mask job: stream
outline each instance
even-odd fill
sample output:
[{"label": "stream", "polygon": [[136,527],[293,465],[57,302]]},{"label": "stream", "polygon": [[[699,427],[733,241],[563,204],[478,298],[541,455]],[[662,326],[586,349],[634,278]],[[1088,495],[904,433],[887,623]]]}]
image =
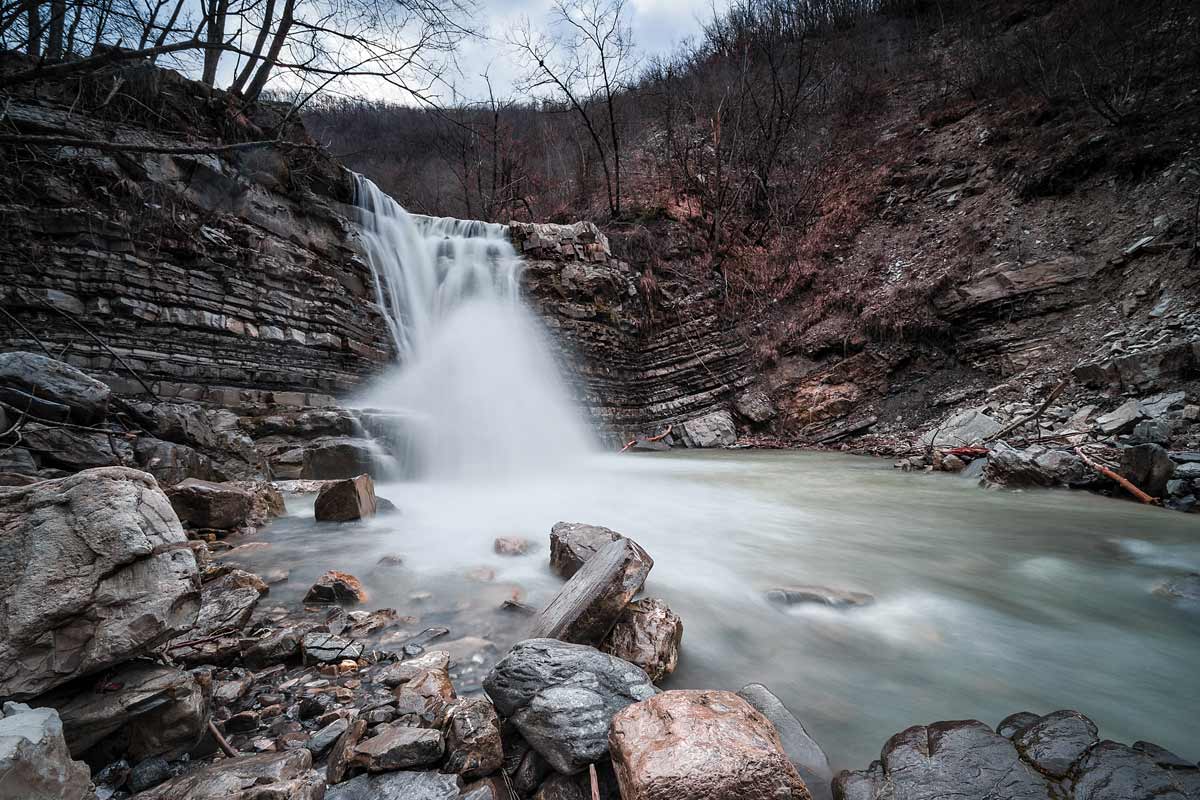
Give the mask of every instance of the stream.
[{"label": "stream", "polygon": [[[656,560],[644,593],[665,599],[685,622],[680,666],[665,688],[736,688],[762,681],[781,697],[826,750],[835,769],[866,767],[890,735],[909,726],[944,719],[978,718],[994,727],[1008,713],[1076,708],[1097,721],[1102,738],[1154,741],[1192,760],[1200,758],[1200,610],[1154,594],[1155,587],[1179,573],[1200,570],[1200,527],[1196,519],[1084,493],[1061,491],[983,491],[968,480],[947,474],[904,474],[882,460],[811,452],[734,450],[588,456],[552,470],[384,483],[376,490],[401,510],[363,523],[319,524],[312,519],[312,495],[289,497],[289,513],[258,536],[273,545],[246,558],[248,567],[288,567],[291,579],[272,588],[270,600],[294,606],[319,573],[336,568],[360,577],[371,596],[367,608],[393,608],[414,618],[408,632],[442,624],[457,658],[477,663],[479,676],[522,634],[529,618],[500,606],[511,596],[541,608],[563,584],[548,568],[548,530],[559,519],[604,525],[636,539]],[[813,584],[872,593],[876,603],[855,609],[773,605],[763,597],[769,588]],[[524,536],[535,545],[524,557],[493,554],[496,536]],[[400,556],[403,566],[378,564],[384,555]]]}]

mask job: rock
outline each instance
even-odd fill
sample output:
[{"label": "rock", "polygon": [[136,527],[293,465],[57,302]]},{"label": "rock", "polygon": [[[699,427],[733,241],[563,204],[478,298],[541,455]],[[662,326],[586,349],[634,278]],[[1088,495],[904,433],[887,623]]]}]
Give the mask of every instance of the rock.
[{"label": "rock", "polygon": [[712,412],[686,421],[679,427],[680,438],[687,447],[696,448],[704,448],[725,447],[735,444],[737,440],[736,429],[732,416],[728,411],[721,410]]},{"label": "rock", "polygon": [[974,446],[980,444],[1002,429],[1002,424],[986,413],[987,407],[965,409],[953,415],[920,438],[920,444],[925,448],[933,447],[938,448]]},{"label": "rock", "polygon": [[336,719],[319,730],[308,739],[305,746],[312,754],[314,758],[320,758],[329,749],[348,727],[349,723],[344,719]]},{"label": "rock", "polygon": [[1137,444],[1150,443],[1164,445],[1171,440],[1171,424],[1164,419],[1140,420],[1135,426],[1129,440],[1131,444]]},{"label": "rock", "polygon": [[367,440],[348,438],[334,438],[314,444],[305,449],[303,455],[303,464],[299,478],[304,479],[337,480],[351,479],[364,474],[372,475],[376,474],[376,465],[371,443]]},{"label": "rock", "polygon": [[1122,744],[1106,740],[1099,743],[1083,756],[1074,772],[1074,800],[1185,800],[1190,800],[1196,796],[1182,781],[1186,776],[1160,767],[1151,756]]},{"label": "rock", "polygon": [[209,457],[186,445],[169,442],[148,436],[140,436],[134,444],[134,456],[138,467],[154,476],[161,486],[171,486],[189,478],[211,480],[216,477],[216,469]]},{"label": "rock", "polygon": [[1175,465],[1164,448],[1157,444],[1140,444],[1121,448],[1121,474],[1139,488],[1154,497],[1161,497],[1166,491],[1167,483],[1175,472]]},{"label": "rock", "polygon": [[189,478],[168,489],[167,494],[176,513],[184,527],[231,530],[248,525],[253,501],[252,493],[235,484],[214,482]]},{"label": "rock", "polygon": [[312,632],[304,635],[301,641],[301,650],[305,664],[340,662],[344,659],[357,659],[363,654],[363,646],[349,639],[322,632]]},{"label": "rock", "polygon": [[677,665],[683,632],[683,625],[679,616],[672,611],[662,599],[646,598],[629,604],[620,616],[599,650],[634,664],[644,670],[656,684],[674,672]]},{"label": "rock", "polygon": [[1113,411],[1096,419],[1096,425],[1104,435],[1109,436],[1129,431],[1134,427],[1138,420],[1142,419],[1144,415],[1141,405],[1136,399],[1130,399]]},{"label": "rock", "polygon": [[876,598],[868,593],[837,589],[813,585],[803,585],[794,587],[771,589],[766,596],[770,602],[782,605],[815,604],[840,609],[852,608],[872,604]]},{"label": "rock", "polygon": [[953,454],[948,454],[942,459],[941,466],[943,471],[954,473],[959,473],[966,469],[968,463],[959,457]]},{"label": "rock", "polygon": [[113,755],[128,755],[138,759],[161,755],[171,760],[195,749],[204,737],[210,713],[209,703],[202,686],[192,674],[176,668],[135,660],[105,674],[103,681],[89,684],[77,692],[65,688],[39,698],[37,702],[56,707],[61,717],[67,741],[72,753],[82,755],[95,747]]},{"label": "rock", "polygon": [[335,571],[329,571],[320,576],[310,589],[303,601],[310,603],[355,604],[367,602],[368,596],[358,579],[347,573]]},{"label": "rock", "polygon": [[299,653],[303,636],[312,631],[313,625],[294,625],[269,630],[253,639],[245,639],[240,642],[241,656],[246,666],[252,669],[259,669],[287,661]]},{"label": "rock", "polygon": [[51,708],[32,709],[20,703],[5,702],[0,720],[0,795],[17,800],[91,800],[95,796],[91,789],[90,773],[86,764],[72,760],[57,711]]},{"label": "rock", "polygon": [[1173,392],[1164,393],[1141,399],[1139,403],[1141,410],[1148,418],[1155,419],[1162,417],[1172,410],[1186,408],[1186,393],[1182,391]]},{"label": "rock", "polygon": [[998,734],[1007,738],[1011,739],[1024,728],[1029,725],[1040,720],[1042,716],[1029,712],[1017,712],[1007,717],[999,723],[996,729]]},{"label": "rock", "polygon": [[736,396],[734,402],[734,407],[738,414],[753,423],[760,423],[765,422],[775,417],[777,412],[768,395],[763,390],[754,388],[747,388]]},{"label": "rock", "polygon": [[143,791],[159,784],[171,777],[171,769],[167,760],[158,756],[142,760],[132,768],[128,782],[129,789],[135,793]]},{"label": "rock", "polygon": [[1185,463],[1177,464],[1173,473],[1174,477],[1184,480],[1196,480],[1200,479],[1200,463],[1194,462],[1187,462]]},{"label": "rock", "polygon": [[73,472],[107,466],[132,465],[135,461],[133,450],[125,438],[97,432],[80,432],[28,423],[22,427],[22,444],[35,454],[43,469],[52,468]]},{"label": "rock", "polygon": [[441,669],[431,669],[420,673],[395,690],[396,702],[396,710],[404,724],[420,727],[439,729],[444,727],[449,709],[456,696],[453,685],[447,672]]},{"label": "rock", "polygon": [[363,474],[354,478],[330,482],[323,486],[317,497],[314,510],[317,521],[345,522],[373,517],[376,513],[377,505],[373,482],[369,475]]},{"label": "rock", "polygon": [[218,704],[227,706],[232,705],[246,695],[253,684],[254,677],[251,673],[241,677],[220,681],[214,681],[212,688],[212,697]]},{"label": "rock", "polygon": [[356,744],[350,757],[351,764],[373,772],[384,772],[433,764],[441,759],[444,749],[443,737],[440,731],[430,729],[385,725],[380,733]]},{"label": "rock", "polygon": [[622,538],[603,547],[570,578],[560,591],[534,620],[529,633],[530,638],[553,638],[580,644],[598,645],[604,640],[631,599],[641,589],[654,561],[643,549],[630,539]]},{"label": "rock", "polygon": [[992,483],[1013,488],[1028,487],[1049,487],[1087,483],[1094,479],[1094,473],[1076,454],[1065,450],[1051,449],[1036,445],[1020,450],[1013,448],[1002,442],[997,442],[992,445],[983,475],[986,480]]},{"label": "rock", "polygon": [[1200,602],[1200,573],[1192,573],[1171,580],[1164,583],[1155,589],[1155,594],[1176,599]]},{"label": "rock", "polygon": [[881,764],[859,772],[842,772],[834,779],[833,796],[846,800],[879,800],[888,797],[934,800],[947,797],[984,798],[991,800],[1051,800],[1051,790],[1045,778],[1021,759],[1013,743],[977,720],[940,722],[925,726],[914,726],[890,738],[883,748]]},{"label": "rock", "polygon": [[549,639],[531,639],[517,643],[484,679],[483,686],[501,716],[511,721],[525,739],[557,771],[567,774],[573,773],[604,757],[608,750],[607,729],[614,713],[631,704],[652,696],[656,691],[647,675],[638,667],[590,647]]},{"label": "rock", "polygon": [[780,738],[772,724],[743,699],[732,692],[687,690],[666,692],[623,709],[614,716],[609,737],[612,758],[623,800],[724,800],[735,797],[744,800],[808,800],[812,796],[782,749]]},{"label": "rock", "polygon": [[195,626],[185,637],[198,638],[213,635],[220,631],[231,629],[241,630],[247,624],[259,600],[268,590],[266,583],[257,575],[239,569],[233,569],[223,575],[202,585],[201,594],[201,605]]},{"label": "rock", "polygon": [[446,760],[442,771],[460,774],[466,781],[488,776],[502,767],[504,755],[502,745],[499,721],[492,703],[483,698],[469,698],[456,701],[447,712],[446,739]]},{"label": "rock", "polygon": [[90,425],[100,422],[106,417],[111,393],[109,387],[72,366],[44,355],[27,352],[0,353],[0,400],[20,409],[27,409],[32,416],[51,421]]},{"label": "rock", "polygon": [[328,757],[326,773],[326,779],[329,784],[336,784],[342,781],[351,765],[354,749],[365,733],[367,726],[366,720],[360,718],[350,721],[346,729],[333,744]]},{"label": "rock", "polygon": [[[38,466],[29,450],[25,448],[6,446],[0,456],[0,472],[9,475],[16,475],[37,476]],[[3,484],[18,486],[28,484],[19,482],[14,482]]]},{"label": "rock", "polygon": [[427,671],[448,671],[450,659],[448,651],[428,651],[418,657],[387,665],[376,676],[377,681],[389,687],[395,687],[407,682]]},{"label": "rock", "polygon": [[564,578],[570,578],[600,549],[609,543],[623,538],[621,534],[604,527],[580,523],[558,522],[553,526],[550,536],[550,564],[552,571]]},{"label": "rock", "polygon": [[737,693],[772,723],[780,738],[782,749],[804,782],[814,800],[832,800],[831,783],[833,776],[826,754],[820,746],[808,733],[804,726],[770,690],[761,684],[748,684]]},{"label": "rock", "polygon": [[138,800],[268,800],[321,800],[326,788],[321,775],[312,769],[312,755],[304,748],[280,752],[221,759],[161,784],[136,796]]},{"label": "rock", "polygon": [[531,541],[522,537],[497,537],[494,542],[494,552],[499,555],[512,556],[518,556],[526,554],[529,550],[531,546]]},{"label": "rock", "polygon": [[1098,729],[1092,721],[1077,711],[1061,710],[1044,716],[1024,726],[1012,739],[1023,759],[1044,774],[1054,778],[1065,778],[1072,767],[1086,751],[1098,742]]},{"label": "rock", "polygon": [[372,775],[361,775],[343,783],[329,787],[324,800],[460,800],[463,796],[460,792],[456,776],[430,771],[404,771]]},{"label": "rock", "polygon": [[102,670],[149,651],[193,626],[199,609],[200,595],[196,561],[170,504],[150,475],[125,468],[103,468],[24,487],[0,490],[0,597],[4,597],[4,611],[0,616],[0,695],[19,700],[38,695],[73,678]]}]

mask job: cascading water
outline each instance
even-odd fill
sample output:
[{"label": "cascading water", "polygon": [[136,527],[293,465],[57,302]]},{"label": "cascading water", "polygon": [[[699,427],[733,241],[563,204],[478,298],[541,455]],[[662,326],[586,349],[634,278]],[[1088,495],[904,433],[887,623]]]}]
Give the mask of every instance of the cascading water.
[{"label": "cascading water", "polygon": [[363,398],[363,404],[406,417],[407,467],[429,478],[510,477],[562,466],[587,454],[591,438],[568,394],[538,323],[521,303],[519,289],[522,261],[508,240],[505,225],[411,215],[367,178],[356,174],[356,202],[363,245],[374,277],[377,297],[398,350],[399,366]]}]

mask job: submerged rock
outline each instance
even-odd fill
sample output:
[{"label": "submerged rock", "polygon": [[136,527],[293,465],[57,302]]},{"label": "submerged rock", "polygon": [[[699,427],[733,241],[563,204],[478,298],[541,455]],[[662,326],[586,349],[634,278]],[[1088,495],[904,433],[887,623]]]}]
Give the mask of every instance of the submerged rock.
[{"label": "submerged rock", "polygon": [[307,603],[354,604],[362,603],[368,601],[368,596],[360,581],[355,577],[347,573],[336,571],[329,571],[320,576],[309,590],[304,599]]},{"label": "submerged rock", "polygon": [[656,691],[646,673],[636,666],[587,646],[571,644],[552,639],[532,639],[517,643],[483,681],[484,688],[501,716],[511,721],[528,743],[557,771],[568,774],[579,771],[608,754],[608,724],[615,713],[626,706],[654,695]]},{"label": "submerged rock", "polygon": [[531,546],[531,541],[522,537],[509,536],[507,537],[497,537],[494,541],[493,548],[495,553],[499,555],[512,556],[518,556],[526,554],[529,550]]},{"label": "submerged rock", "polygon": [[326,483],[321,489],[317,497],[314,508],[315,518],[320,521],[343,522],[369,518],[376,514],[377,504],[373,482],[369,475],[363,474],[354,478]]},{"label": "submerged rock", "polygon": [[627,605],[613,628],[601,646],[601,650],[636,665],[645,670],[653,682],[657,683],[674,672],[677,665],[683,632],[683,621],[661,599],[646,598]]},{"label": "submerged rock", "polygon": [[777,800],[810,800],[811,794],[782,749],[780,738],[772,724],[741,697],[730,692],[689,690],[666,692],[623,709],[614,716],[609,737],[611,753],[623,800]]},{"label": "submerged rock", "polygon": [[814,800],[832,800],[831,782],[833,775],[826,754],[820,746],[808,733],[801,721],[792,714],[778,697],[762,684],[748,684],[737,693],[772,723],[779,735],[782,748],[804,782]]},{"label": "submerged rock", "polygon": [[1164,583],[1155,589],[1155,594],[1175,599],[1200,602],[1200,573],[1192,573],[1171,580]]},{"label": "submerged rock", "polygon": [[16,800],[83,800],[92,798],[90,773],[86,764],[72,760],[57,711],[51,708],[32,709],[20,703],[6,702],[0,717],[0,795]]},{"label": "submerged rock", "polygon": [[550,536],[550,568],[557,574],[564,578],[570,578],[600,549],[612,542],[622,538],[621,534],[604,527],[581,523],[559,522],[553,526]]},{"label": "submerged rock", "polygon": [[647,553],[632,540],[622,538],[604,546],[576,572],[547,606],[534,620],[529,633],[530,638],[553,638],[581,644],[598,645],[604,640],[633,596],[640,590],[654,563]]},{"label": "submerged rock", "polygon": [[0,595],[6,600],[0,619],[0,696],[18,699],[33,697],[71,679],[102,670],[147,652],[193,626],[201,603],[196,562],[174,511],[151,475],[125,468],[103,468],[19,488],[0,489]]},{"label": "submerged rock", "polygon": [[768,591],[766,596],[769,601],[781,605],[815,604],[840,609],[869,605],[875,601],[874,596],[868,593],[837,589],[813,585],[804,585],[786,588],[779,588]]}]

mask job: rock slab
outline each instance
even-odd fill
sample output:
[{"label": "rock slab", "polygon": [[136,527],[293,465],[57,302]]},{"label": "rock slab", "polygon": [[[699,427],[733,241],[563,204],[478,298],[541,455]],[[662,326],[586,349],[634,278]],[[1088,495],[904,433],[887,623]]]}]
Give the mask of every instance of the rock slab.
[{"label": "rock slab", "polygon": [[376,513],[378,505],[374,490],[373,481],[369,475],[363,474],[351,479],[334,481],[326,484],[322,487],[317,497],[314,509],[315,517],[318,521],[345,522],[373,517]]},{"label": "rock slab", "polygon": [[581,523],[559,522],[553,526],[550,536],[550,564],[552,571],[564,578],[569,579],[600,549],[609,543],[622,538],[621,534],[604,527]]},{"label": "rock slab", "polygon": [[0,796],[25,800],[81,800],[92,797],[90,773],[86,764],[71,759],[58,713],[52,708],[31,709],[23,704],[9,702],[4,704],[3,713],[0,717]]}]

